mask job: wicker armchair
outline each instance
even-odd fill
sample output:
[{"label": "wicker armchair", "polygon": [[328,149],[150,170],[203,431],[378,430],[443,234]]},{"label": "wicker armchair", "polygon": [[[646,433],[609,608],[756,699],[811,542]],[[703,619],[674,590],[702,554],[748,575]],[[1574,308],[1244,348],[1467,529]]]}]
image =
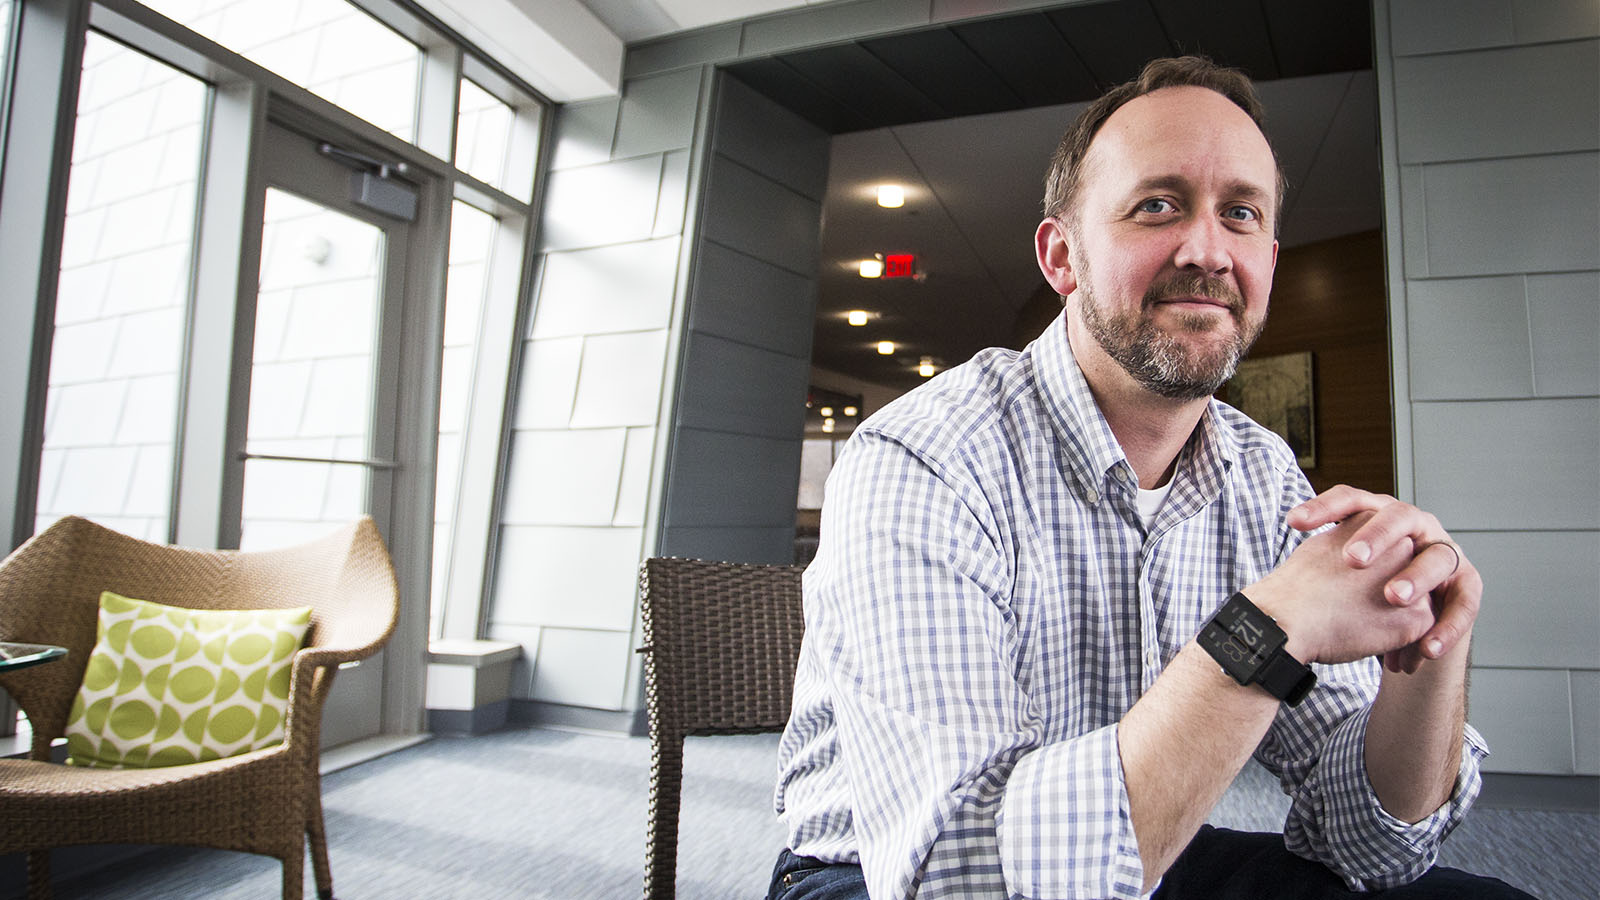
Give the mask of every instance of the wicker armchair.
[{"label": "wicker armchair", "polygon": [[[0,564],[0,639],[61,645],[70,649],[66,659],[0,674],[0,684],[28,715],[34,731],[30,759],[0,761],[0,853],[28,852],[29,900],[50,896],[49,847],[103,843],[180,844],[265,854],[282,859],[284,900],[301,898],[306,840],[309,836],[319,896],[332,898],[320,794],[319,739],[321,709],[339,664],[374,654],[392,633],[399,609],[392,563],[372,520],[366,517],[320,540],[287,549],[257,552],[202,550],[149,544],[70,516],[31,539]],[[313,606],[312,628],[293,663],[284,742],[276,746],[220,760],[164,768],[111,770],[69,767],[49,762],[51,741],[61,735],[95,641],[99,599],[102,589],[169,605],[208,610]]]},{"label": "wicker armchair", "polygon": [[641,593],[644,630],[645,680],[652,749],[652,768],[644,893],[651,900],[674,898],[684,736],[778,732],[787,724],[802,633],[801,567],[728,563],[672,558],[651,558],[641,565]]}]

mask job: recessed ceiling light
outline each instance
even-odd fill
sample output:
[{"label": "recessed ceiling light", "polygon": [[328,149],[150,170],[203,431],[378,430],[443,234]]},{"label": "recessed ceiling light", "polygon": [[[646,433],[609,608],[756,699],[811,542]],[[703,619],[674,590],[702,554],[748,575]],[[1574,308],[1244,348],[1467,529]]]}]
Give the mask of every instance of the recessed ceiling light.
[{"label": "recessed ceiling light", "polygon": [[884,340],[877,343],[877,352],[881,355],[892,355],[895,351],[895,345],[893,341]]},{"label": "recessed ceiling light", "polygon": [[898,185],[884,184],[877,187],[877,202],[881,207],[890,208],[898,208],[904,205],[904,188]]},{"label": "recessed ceiling light", "polygon": [[866,325],[869,319],[869,314],[866,310],[850,310],[847,314],[847,320],[850,325],[855,326],[862,326]]},{"label": "recessed ceiling light", "polygon": [[822,431],[826,433],[832,433],[835,429],[835,423],[833,419],[825,419],[822,425]]},{"label": "recessed ceiling light", "polygon": [[858,411],[857,407],[853,406],[845,406],[842,411],[846,417],[854,417],[857,415]]},{"label": "recessed ceiling light", "polygon": [[882,275],[884,268],[884,264],[883,260],[875,258],[862,260],[859,265],[859,274],[864,278],[878,278]]},{"label": "recessed ceiling light", "polygon": [[832,406],[823,406],[819,411],[820,415],[826,418],[831,418],[834,412]]},{"label": "recessed ceiling light", "polygon": [[935,374],[934,366],[931,357],[922,356],[918,369],[919,375],[923,377],[930,377]]}]

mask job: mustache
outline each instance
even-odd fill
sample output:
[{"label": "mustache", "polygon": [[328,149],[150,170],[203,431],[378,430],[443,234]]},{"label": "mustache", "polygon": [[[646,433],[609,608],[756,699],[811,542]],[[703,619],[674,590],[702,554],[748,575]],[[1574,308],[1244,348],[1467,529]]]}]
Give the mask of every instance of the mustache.
[{"label": "mustache", "polygon": [[1177,274],[1159,283],[1150,286],[1143,298],[1143,306],[1146,311],[1160,302],[1185,297],[1203,297],[1224,303],[1232,314],[1238,315],[1243,312],[1245,304],[1242,296],[1233,286],[1223,279],[1191,272]]}]

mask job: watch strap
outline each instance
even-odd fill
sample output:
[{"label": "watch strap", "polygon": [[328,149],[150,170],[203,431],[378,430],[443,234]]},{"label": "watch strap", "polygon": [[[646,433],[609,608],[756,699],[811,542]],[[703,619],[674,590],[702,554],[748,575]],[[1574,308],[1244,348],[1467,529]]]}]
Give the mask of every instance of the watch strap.
[{"label": "watch strap", "polygon": [[1280,647],[1265,661],[1257,673],[1256,680],[1268,693],[1292,706],[1297,706],[1309,693],[1317,681],[1317,677],[1310,667],[1300,662]]}]

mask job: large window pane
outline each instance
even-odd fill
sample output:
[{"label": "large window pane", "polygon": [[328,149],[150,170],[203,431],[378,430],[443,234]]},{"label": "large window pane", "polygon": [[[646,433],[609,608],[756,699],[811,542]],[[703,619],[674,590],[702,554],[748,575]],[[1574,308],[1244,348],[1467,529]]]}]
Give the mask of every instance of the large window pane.
[{"label": "large window pane", "polygon": [[248,454],[319,460],[248,459],[245,469],[241,549],[258,549],[308,541],[366,511],[370,469],[362,463],[370,454],[375,352],[384,236],[378,228],[277,189],[267,189],[246,446]]},{"label": "large window pane", "polygon": [[[458,200],[453,207],[447,279],[439,421],[431,605],[431,634],[439,636],[447,597],[454,518],[461,480],[461,460],[472,395],[473,375],[487,279],[489,255],[497,222],[492,216]],[[476,598],[464,598],[464,602],[474,602]]]},{"label": "large window pane", "polygon": [[294,4],[275,0],[141,0],[154,10],[405,140],[416,140],[415,114],[422,56],[418,47],[360,9],[343,0],[299,0]]},{"label": "large window pane", "polygon": [[203,83],[98,34],[88,34],[78,106],[47,399],[46,428],[37,503],[37,528],[67,513],[85,515],[121,531],[154,540],[167,539],[185,310],[207,89]]}]

